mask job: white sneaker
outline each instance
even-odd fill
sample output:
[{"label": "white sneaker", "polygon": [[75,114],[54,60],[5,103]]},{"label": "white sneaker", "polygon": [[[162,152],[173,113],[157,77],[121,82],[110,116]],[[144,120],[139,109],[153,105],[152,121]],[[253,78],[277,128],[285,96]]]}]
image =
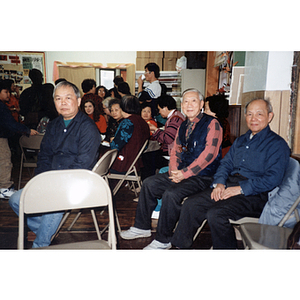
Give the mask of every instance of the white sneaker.
[{"label": "white sneaker", "polygon": [[9,187],[11,188],[1,188],[0,191],[0,198],[4,199],[8,199],[16,192],[13,187]]},{"label": "white sneaker", "polygon": [[135,227],[130,227],[130,229],[126,231],[122,231],[120,234],[121,238],[129,240],[139,238],[150,237],[151,235],[151,229],[147,230],[143,230]]},{"label": "white sneaker", "polygon": [[172,246],[170,242],[168,243],[162,243],[154,239],[150,244],[143,249],[144,250],[169,250]]}]

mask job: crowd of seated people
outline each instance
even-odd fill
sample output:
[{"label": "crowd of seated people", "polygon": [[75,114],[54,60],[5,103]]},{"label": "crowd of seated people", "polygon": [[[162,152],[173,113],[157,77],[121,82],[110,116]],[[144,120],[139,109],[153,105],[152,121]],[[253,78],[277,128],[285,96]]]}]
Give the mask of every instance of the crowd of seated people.
[{"label": "crowd of seated people", "polygon": [[[148,185],[155,179],[154,183],[158,185],[158,180],[166,180],[166,186],[174,191],[178,190],[173,188],[186,180],[192,185],[201,181],[196,192],[201,193],[207,189],[213,182],[212,177],[223,158],[232,146],[230,139],[230,127],[227,120],[228,114],[228,100],[222,95],[214,95],[204,99],[197,90],[192,89],[186,93],[182,103],[182,114],[178,109],[174,98],[166,94],[164,86],[158,82],[159,70],[157,64],[151,63],[145,66],[145,79],[141,76],[138,80],[138,94],[133,96],[127,83],[118,75],[114,81],[114,87],[109,90],[104,86],[97,86],[94,79],[83,79],[81,86],[84,94],[79,103],[79,109],[93,121],[102,137],[102,144],[118,150],[118,155],[109,172],[122,174],[126,172],[139,151],[146,141],[153,142],[156,148],[154,150],[148,149],[136,163],[136,167],[141,176],[144,185],[144,180]],[[174,205],[179,205],[180,195],[178,191],[179,203],[171,203],[171,199],[163,201],[163,215],[159,224],[159,233],[158,238],[148,249],[169,249],[171,244],[183,248],[189,247],[188,241],[185,245],[179,243],[176,234],[174,239],[165,232],[165,228],[173,232],[174,228],[169,219],[170,215],[165,217]],[[128,233],[124,233],[120,236],[127,239],[149,236],[149,221],[143,216],[137,215],[139,219]],[[43,96],[43,103],[47,103],[47,114],[40,119],[39,127],[43,127],[43,134],[47,129],[48,122],[59,116],[53,104],[53,97]],[[18,122],[22,122],[19,112],[18,93],[5,104],[11,108],[14,117]],[[142,202],[139,201],[138,214],[143,214],[146,208],[149,195],[145,195],[142,187]],[[54,85],[43,84],[43,89],[35,87],[35,90],[54,90]],[[169,167],[167,174],[155,177],[159,170],[165,167]],[[169,199],[166,195],[153,193],[154,203],[158,198]],[[187,184],[184,196],[191,196],[190,188]],[[24,124],[31,124],[32,119],[26,121],[26,117],[32,118],[31,114],[25,116]],[[143,88],[144,79],[151,83],[147,88]],[[13,95],[14,87],[13,82],[8,82],[12,85],[10,91]],[[260,132],[250,127],[254,135]],[[183,234],[178,227],[178,236]],[[234,153],[228,152],[233,160]],[[205,180],[200,181],[199,177],[204,176]],[[152,207],[146,211],[150,213],[153,211]],[[174,217],[175,221],[180,221],[179,217]],[[188,142],[193,140],[193,146]],[[264,103],[257,103],[264,107]],[[226,248],[225,244],[219,246]],[[216,248],[220,247],[216,244]]]}]

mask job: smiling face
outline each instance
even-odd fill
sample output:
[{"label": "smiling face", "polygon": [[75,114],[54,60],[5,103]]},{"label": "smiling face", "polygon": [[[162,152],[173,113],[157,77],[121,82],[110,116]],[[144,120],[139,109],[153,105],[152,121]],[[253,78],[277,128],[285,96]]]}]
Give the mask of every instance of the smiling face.
[{"label": "smiling face", "polygon": [[118,121],[119,120],[123,117],[122,114],[122,109],[121,109],[119,104],[113,104],[111,107],[110,113],[111,111],[111,116],[116,120]]},{"label": "smiling face", "polygon": [[98,93],[99,96],[104,99],[105,95],[105,91],[104,88],[99,88]]},{"label": "smiling face", "polygon": [[148,107],[143,108],[141,112],[141,117],[146,121],[150,120],[151,118],[151,108],[147,106]]},{"label": "smiling face", "polygon": [[188,92],[184,95],[181,106],[183,112],[187,117],[191,122],[200,112],[203,107],[203,100],[200,100],[197,92],[190,91],[192,92]]},{"label": "smiling face", "polygon": [[251,131],[254,136],[256,134],[265,128],[271,121],[273,117],[273,112],[268,112],[267,105],[265,101],[261,100],[253,100],[255,101],[251,102],[247,108],[247,111],[245,115],[246,121],[248,127]]},{"label": "smiling face", "polygon": [[57,112],[63,116],[64,120],[69,120],[74,118],[78,112],[79,111],[79,107],[81,100],[81,98],[77,98],[75,93],[72,87],[70,86],[61,86],[56,89],[54,96],[54,101]]},{"label": "smiling face", "polygon": [[85,111],[88,115],[93,114],[94,110],[94,107],[92,103],[90,102],[86,102],[84,105],[84,107]]}]

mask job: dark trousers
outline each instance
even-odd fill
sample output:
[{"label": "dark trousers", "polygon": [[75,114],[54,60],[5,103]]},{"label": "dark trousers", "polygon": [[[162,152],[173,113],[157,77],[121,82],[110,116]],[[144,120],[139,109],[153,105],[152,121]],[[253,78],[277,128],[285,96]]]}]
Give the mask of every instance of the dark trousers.
[{"label": "dark trousers", "polygon": [[183,249],[186,248],[190,248],[193,242],[193,237],[204,220],[207,219],[211,233],[213,248],[216,249],[237,249],[237,243],[234,230],[228,219],[237,220],[243,217],[259,217],[268,198],[268,194],[267,192],[256,195],[246,196],[242,195],[238,195],[225,200],[220,200],[216,202],[211,199],[212,188],[209,188],[204,191],[190,197],[184,202],[177,227],[171,240],[172,245]]},{"label": "dark trousers", "polygon": [[156,150],[158,151],[154,151],[143,153],[142,155],[143,167],[141,170],[141,177],[142,181],[151,176],[156,174],[156,169],[160,169],[169,165],[169,160],[166,159],[162,156],[168,156],[168,153],[161,150]]},{"label": "dark trousers", "polygon": [[164,174],[159,174],[146,178],[142,185],[137,208],[134,226],[141,229],[151,229],[151,215],[157,204],[157,199],[162,199],[162,205],[157,227],[156,239],[161,242],[170,242],[174,229],[179,218],[183,199],[188,196],[200,192],[209,186],[212,181],[212,177],[204,177],[196,176],[186,179],[179,183],[173,183],[169,178],[169,173],[162,173]]}]

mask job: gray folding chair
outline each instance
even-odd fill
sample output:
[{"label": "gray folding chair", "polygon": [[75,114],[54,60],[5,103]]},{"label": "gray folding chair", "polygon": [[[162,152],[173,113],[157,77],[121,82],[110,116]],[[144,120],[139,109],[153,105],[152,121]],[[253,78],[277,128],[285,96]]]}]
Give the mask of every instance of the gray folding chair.
[{"label": "gray folding chair", "polygon": [[92,209],[105,206],[108,206],[109,218],[109,227],[108,240],[98,240],[56,245],[37,249],[116,249],[116,239],[114,221],[112,198],[110,189],[106,181],[94,172],[87,170],[77,169],[75,170],[68,170],[50,171],[39,174],[30,180],[23,189],[20,200],[19,213],[19,226],[18,249],[24,249],[24,214],[37,214],[54,212],[67,210],[88,208]]},{"label": "gray folding chair", "polygon": [[[37,155],[39,151],[41,142],[43,138],[44,135],[40,134],[39,135],[35,135],[27,137],[28,136],[22,135],[19,140],[19,144],[21,149],[21,155],[20,168],[18,186],[18,190],[20,189],[22,180],[22,175],[23,167],[24,167],[28,168],[28,171],[31,178],[33,177],[33,174],[34,170],[37,166]],[[29,168],[32,168],[33,168],[33,171],[31,173]]]},{"label": "gray folding chair", "polygon": [[287,239],[296,223],[300,220],[299,216],[300,206],[300,167],[298,161],[292,158],[290,158],[289,164],[282,182],[279,186],[269,193],[269,198],[259,219],[248,220],[244,218],[237,221],[231,221],[235,228],[239,231],[245,247],[247,249],[286,249],[287,245]]},{"label": "gray folding chair", "polygon": [[[113,149],[108,151],[103,155],[101,157],[93,168],[92,171],[99,175],[106,180],[106,181],[108,185],[108,182],[107,175],[111,166],[116,158],[118,151],[117,149]],[[91,209],[91,213],[95,227],[97,233],[98,239],[101,239],[101,235],[105,232],[108,227],[108,225],[100,232],[95,213],[93,209]],[[66,221],[70,214],[70,210],[66,212],[55,234],[53,235],[51,240],[53,240],[60,230],[63,225]],[[82,213],[82,210],[78,212],[76,216],[67,230],[70,231]],[[102,210],[100,214],[101,214],[105,211],[103,210]],[[118,223],[118,218],[117,221]],[[118,226],[119,228],[119,223]]]},{"label": "gray folding chair", "polygon": [[125,174],[117,174],[109,173],[107,176],[108,179],[115,179],[119,180],[117,184],[114,188],[113,191],[113,195],[117,195],[116,194],[122,185],[125,180],[129,183],[130,181],[130,189],[134,191],[135,192],[135,196],[137,196],[137,188],[134,183],[137,183],[139,190],[141,187],[141,182],[142,184],[141,178],[138,174],[135,165],[138,159],[139,159],[145,148],[148,143],[147,139],[144,144],[130,166],[128,170]]}]

